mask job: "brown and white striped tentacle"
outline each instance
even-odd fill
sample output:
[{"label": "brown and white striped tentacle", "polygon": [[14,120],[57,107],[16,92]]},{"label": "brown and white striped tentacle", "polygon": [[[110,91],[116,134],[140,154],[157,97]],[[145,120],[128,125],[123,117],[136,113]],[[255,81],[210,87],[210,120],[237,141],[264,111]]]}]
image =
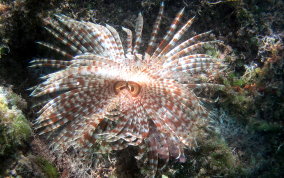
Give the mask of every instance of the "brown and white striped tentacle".
[{"label": "brown and white striped tentacle", "polygon": [[194,43],[195,43],[202,38],[206,37],[207,36],[212,32],[210,31],[206,32],[205,32],[194,36],[178,45],[173,49],[166,54],[165,55],[166,59],[167,58],[171,56],[176,53],[177,53],[190,45]]},{"label": "brown and white striped tentacle", "polygon": [[122,26],[122,30],[126,32],[127,36],[127,44],[126,55],[131,55],[132,53],[132,47],[133,49],[132,44],[132,37],[133,39],[132,35],[132,31],[130,29],[123,27]]},{"label": "brown and white striped tentacle", "polygon": [[169,51],[167,50],[169,50],[174,46],[175,46],[178,41],[182,36],[188,29],[191,25],[193,22],[195,17],[194,17],[190,19],[189,19],[183,27],[174,35],[172,39],[165,47],[159,55],[158,53],[158,57],[161,57],[159,56],[163,55]]},{"label": "brown and white striped tentacle", "polygon": [[104,45],[105,49],[109,55],[108,57],[113,60],[116,61],[123,61],[124,57],[120,55],[119,47],[118,47],[114,38],[110,31],[105,27],[101,25],[92,24],[93,27],[94,25],[94,28],[98,29],[98,30],[100,33],[101,41],[100,39],[101,43],[104,42]]},{"label": "brown and white striped tentacle", "polygon": [[111,79],[124,80],[119,74],[122,71],[110,72],[108,71],[111,70],[115,69],[115,67],[113,67],[105,63],[101,63],[103,64],[99,67],[95,66],[87,66],[71,67],[67,69],[69,70],[64,70],[52,73],[42,77],[40,78],[44,79],[48,79],[44,82],[49,83],[51,83],[56,81],[62,78],[69,77],[78,76],[76,75],[87,76],[95,76],[99,78]]},{"label": "brown and white striped tentacle", "polygon": [[159,45],[156,49],[153,55],[151,56],[154,57],[158,56],[158,55],[164,48],[166,44],[167,44],[174,34],[175,31],[179,23],[181,18],[183,15],[184,9],[186,8],[183,8],[177,15],[173,21],[169,29],[163,39]]},{"label": "brown and white striped tentacle", "polygon": [[159,12],[153,27],[153,31],[152,31],[150,40],[148,44],[148,46],[146,52],[147,54],[152,55],[153,48],[155,47],[156,40],[160,26],[163,13],[164,9],[164,2],[162,2],[160,6]]},{"label": "brown and white striped tentacle", "polygon": [[[67,33],[66,38],[71,38],[70,37],[74,40],[71,41],[77,46],[82,48],[84,52],[88,52],[102,54],[104,53],[104,49],[103,48],[96,39],[97,37],[93,35],[91,27],[87,26],[89,25],[84,23],[85,22],[80,22],[63,15],[55,15],[58,20],[70,30],[68,31],[72,31],[72,33],[69,37]],[[60,28],[60,26],[55,24],[50,24],[58,28]],[[63,31],[61,33],[65,34],[65,30],[61,30]],[[87,51],[85,50],[86,48],[87,50]]]},{"label": "brown and white striped tentacle", "polygon": [[[40,128],[45,128],[40,133],[43,134],[49,132],[58,128],[62,126],[66,123],[80,117],[87,116],[92,113],[97,111],[104,103],[105,105],[108,99],[102,98],[106,96],[110,97],[112,93],[107,93],[101,92],[97,90],[93,90],[92,91],[93,87],[84,88],[70,91],[62,95],[67,96],[73,99],[65,100],[61,100],[67,97],[62,97],[58,102],[61,104],[65,104],[63,108],[62,105],[56,105],[52,104],[52,106],[46,108],[37,119],[37,124],[40,124]],[[94,96],[98,96],[95,99]],[[101,94],[102,96],[98,95]]]},{"label": "brown and white striped tentacle", "polygon": [[[159,159],[158,150],[158,144],[155,136],[156,136],[152,130],[151,134],[152,133],[145,141],[149,146],[148,147],[147,160],[148,160],[151,172],[151,176],[154,177],[157,171],[158,165],[158,157]],[[153,129],[155,129],[154,127]]]},{"label": "brown and white striped tentacle", "polygon": [[198,60],[198,58],[212,58],[212,56],[204,54],[191,54],[193,55],[189,55],[179,58],[177,58],[173,60],[168,61],[166,60],[163,64],[163,68],[167,69],[166,68],[175,66],[179,63],[184,63],[184,61],[189,60]]},{"label": "brown and white striped tentacle", "polygon": [[31,65],[28,67],[46,67],[61,68],[65,68],[71,64],[71,62],[69,61],[60,60],[44,59],[35,59],[31,61],[30,62]]},{"label": "brown and white striped tentacle", "polygon": [[204,72],[206,72],[206,70],[215,69],[216,69],[220,68],[224,66],[219,59],[214,58],[210,57],[198,58],[194,58],[190,57],[193,55],[189,55],[191,56],[186,56],[178,59],[175,63],[171,63],[163,69],[163,74],[168,73],[171,71],[176,71],[189,72],[192,74],[196,74],[203,71]]},{"label": "brown and white striped tentacle", "polygon": [[80,54],[85,53],[79,49],[79,48],[75,46],[66,39],[67,38],[59,34],[53,30],[49,28],[45,27],[46,30],[50,33],[56,38],[60,41],[65,45],[71,49],[77,54]]},{"label": "brown and white striped tentacle", "polygon": [[218,40],[213,40],[215,41],[199,42],[188,47],[176,53],[171,56],[169,56],[167,60],[171,61],[172,60],[179,58],[187,54],[189,54],[195,50],[199,49],[205,46],[205,45],[212,44],[223,44],[222,41]]},{"label": "brown and white striped tentacle", "polygon": [[104,83],[106,81],[103,79],[99,79],[88,76],[75,76],[73,77],[68,77],[62,78],[58,80],[51,83],[43,83],[36,88],[36,89],[31,95],[36,97],[41,96],[52,93],[60,92],[61,91],[81,88],[86,87],[96,87],[99,85]]},{"label": "brown and white striped tentacle", "polygon": [[112,34],[118,47],[119,52],[119,56],[123,56],[125,55],[124,52],[123,46],[119,35],[115,28],[114,28],[111,26],[106,24],[106,28],[108,28],[108,29]]},{"label": "brown and white striped tentacle", "polygon": [[[57,21],[50,19],[48,22],[51,27],[57,31],[57,32],[47,28],[48,31],[56,37],[60,39],[62,43],[70,47],[74,50],[75,49],[77,49],[78,54],[85,53],[89,50],[83,45],[83,37],[79,35],[83,35],[77,32],[81,30],[79,29],[82,28],[82,25],[79,25],[79,24],[75,26],[74,23],[81,23],[74,20],[67,20],[69,21],[64,20],[60,20],[61,18],[59,17],[65,17],[61,15],[55,15],[59,21],[55,22]],[[64,27],[65,25],[65,29]]]},{"label": "brown and white striped tentacle", "polygon": [[134,46],[133,51],[134,56],[135,54],[139,53],[138,51],[141,45],[142,38],[143,22],[143,17],[141,13],[139,13],[136,24],[135,31],[136,35],[135,35],[136,37]]},{"label": "brown and white striped tentacle", "polygon": [[71,59],[73,58],[73,56],[67,52],[61,49],[60,48],[48,43],[42,42],[37,42],[37,43],[50,49],[57,52],[68,59],[68,58]]}]

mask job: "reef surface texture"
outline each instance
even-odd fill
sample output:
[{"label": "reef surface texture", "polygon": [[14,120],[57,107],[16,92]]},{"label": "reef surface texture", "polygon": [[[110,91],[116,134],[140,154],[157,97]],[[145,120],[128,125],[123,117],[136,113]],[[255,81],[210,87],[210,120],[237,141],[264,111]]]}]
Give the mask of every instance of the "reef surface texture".
[{"label": "reef surface texture", "polygon": [[[220,0],[176,1],[172,0],[138,1],[121,0],[117,1],[103,0],[94,1],[56,0],[47,1],[27,0],[2,0],[0,6],[0,177],[143,177],[147,176],[164,177],[284,177],[283,122],[284,109],[283,60],[284,55],[283,38],[283,20],[284,2],[275,0]],[[35,86],[32,91],[26,89]]]}]

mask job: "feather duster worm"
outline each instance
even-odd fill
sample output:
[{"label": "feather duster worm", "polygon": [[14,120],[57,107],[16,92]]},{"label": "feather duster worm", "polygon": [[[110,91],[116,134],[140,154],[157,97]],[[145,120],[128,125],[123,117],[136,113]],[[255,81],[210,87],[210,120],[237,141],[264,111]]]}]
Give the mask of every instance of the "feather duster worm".
[{"label": "feather duster worm", "polygon": [[139,151],[136,158],[149,164],[154,176],[158,168],[167,164],[170,158],[185,162],[184,148],[192,149],[195,145],[195,138],[199,127],[208,116],[208,112],[202,105],[199,98],[194,92],[194,88],[205,88],[217,85],[212,83],[203,83],[198,79],[202,76],[207,77],[216,73],[225,66],[221,60],[205,54],[200,54],[196,52],[208,44],[217,44],[223,42],[217,40],[213,41],[200,41],[210,34],[210,32],[199,34],[182,42],[180,40],[183,35],[193,23],[194,18],[190,19],[177,30],[184,12],[183,8],[176,16],[162,41],[156,45],[157,37],[165,5],[162,3],[145,53],[140,53],[141,40],[143,25],[143,16],[139,13],[135,30],[135,41],[132,37],[132,31],[126,28],[122,28],[127,34],[127,43],[125,49],[116,29],[109,25],[101,25],[82,21],[78,21],[63,15],[55,15],[55,18],[46,20],[49,25],[45,29],[49,32],[65,46],[67,50],[48,43],[40,42],[38,43],[64,56],[61,60],[45,59],[36,59],[32,61],[31,67],[51,67],[58,68],[58,71],[42,77],[45,81],[35,87],[31,95],[36,97],[53,94],[54,98],[48,100],[40,110],[35,124],[40,134],[50,134],[55,147],[67,148],[72,147],[86,152],[97,145],[105,145],[109,151],[116,150],[121,150],[129,146],[137,147]]}]

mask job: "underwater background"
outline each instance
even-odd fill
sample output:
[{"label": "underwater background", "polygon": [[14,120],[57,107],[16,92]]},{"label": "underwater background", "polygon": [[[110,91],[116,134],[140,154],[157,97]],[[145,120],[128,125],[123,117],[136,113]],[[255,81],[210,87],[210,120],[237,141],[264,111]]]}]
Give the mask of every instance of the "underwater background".
[{"label": "underwater background", "polygon": [[[284,2],[280,0],[164,0],[165,10],[161,31],[167,28],[178,11],[185,7],[185,20],[196,15],[196,20],[186,34],[193,35],[211,30],[216,39],[222,40],[226,46],[226,51],[220,51],[211,46],[206,46],[206,54],[221,58],[225,58],[228,65],[224,75],[220,76],[216,81],[226,87],[214,92],[208,91],[200,95],[209,95],[215,102],[207,106],[211,112],[210,125],[206,130],[206,136],[197,137],[198,148],[186,151],[187,162],[183,163],[171,161],[166,169],[157,173],[156,177],[284,177],[284,130],[283,126],[284,106],[284,58],[283,34],[284,26]],[[1,0],[0,5],[0,172],[0,177],[144,177],[134,158],[135,150],[130,148],[109,154],[102,154],[90,165],[78,164],[71,155],[59,155],[49,150],[49,143],[43,137],[39,137],[32,127],[37,111],[32,106],[34,102],[27,89],[37,84],[41,75],[47,71],[28,68],[30,60],[47,55],[52,52],[35,43],[51,38],[44,28],[44,19],[55,14],[63,14],[78,20],[89,21],[100,24],[109,23],[118,29],[122,26],[133,27],[138,13],[142,12],[144,19],[143,35],[149,38],[160,4],[161,0],[49,0]]]}]

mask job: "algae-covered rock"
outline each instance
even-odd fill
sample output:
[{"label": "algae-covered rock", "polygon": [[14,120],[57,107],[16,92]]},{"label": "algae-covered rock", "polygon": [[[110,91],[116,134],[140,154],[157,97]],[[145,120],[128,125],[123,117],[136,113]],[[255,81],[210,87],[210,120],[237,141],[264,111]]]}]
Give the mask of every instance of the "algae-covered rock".
[{"label": "algae-covered rock", "polygon": [[11,88],[5,88],[0,85],[0,161],[0,175],[4,174],[5,171],[7,175],[8,174],[12,175],[15,173],[11,170],[7,169],[9,167],[13,164],[13,162],[17,160],[21,152],[20,149],[22,147],[26,147],[26,143],[31,136],[32,130],[29,123],[23,113],[22,110],[26,108],[27,104],[20,96],[12,92]]},{"label": "algae-covered rock", "polygon": [[32,159],[33,163],[37,165],[42,173],[47,177],[50,178],[55,178],[59,177],[59,174],[55,166],[47,160],[41,157],[37,156],[38,157],[32,157]]},{"label": "algae-covered rock", "polygon": [[11,89],[0,87],[0,157],[6,157],[13,153],[16,148],[20,146],[30,138],[32,131],[29,123],[25,117],[21,110],[22,109],[26,108],[26,103],[21,98],[21,97],[11,91]]},{"label": "algae-covered rock", "polygon": [[33,156],[28,149],[28,141],[31,140],[32,130],[29,122],[25,116],[22,110],[26,109],[27,103],[18,95],[13,92],[12,89],[3,87],[1,85],[0,90],[0,161],[0,176],[21,177],[43,177],[54,178],[58,177],[58,173],[56,167],[50,162],[44,158],[39,156]]},{"label": "algae-covered rock", "polygon": [[16,164],[11,169],[7,169],[5,173],[5,174],[10,176],[11,177],[23,177],[23,178],[27,177],[50,178],[55,178],[59,177],[58,171],[57,170],[55,166],[47,160],[42,157],[38,156],[35,156],[30,154],[26,156],[22,154],[18,157]]}]

